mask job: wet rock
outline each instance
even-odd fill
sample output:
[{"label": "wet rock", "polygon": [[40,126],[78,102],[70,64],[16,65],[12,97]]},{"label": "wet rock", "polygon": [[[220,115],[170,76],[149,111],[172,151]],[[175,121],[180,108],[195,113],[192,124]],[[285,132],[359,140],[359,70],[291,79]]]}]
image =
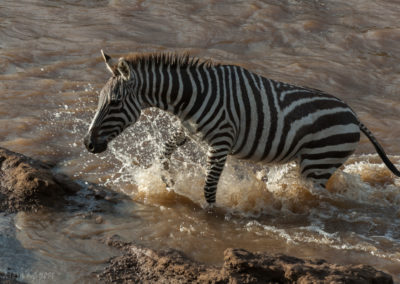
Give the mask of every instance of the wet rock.
[{"label": "wet rock", "polygon": [[330,264],[322,260],[310,261],[284,255],[271,256],[266,253],[252,253],[242,249],[227,249],[224,253],[224,263],[221,267],[209,266],[193,261],[180,252],[175,250],[156,251],[131,244],[125,244],[119,240],[109,239],[106,243],[124,251],[124,255],[110,259],[108,267],[96,276],[107,283],[217,283],[394,283],[391,276],[366,265],[346,265]]},{"label": "wet rock", "polygon": [[96,200],[106,200],[110,202],[115,204],[119,202],[122,196],[122,195],[115,192],[110,191],[104,187],[96,184],[89,184],[89,182],[87,188],[89,191],[88,197],[89,196],[93,197]]},{"label": "wet rock", "polygon": [[63,201],[63,196],[78,191],[80,187],[73,181],[67,177],[61,174],[53,174],[51,171],[51,166],[42,162],[8,150],[0,147],[0,211],[14,212],[19,211],[35,210],[44,206],[54,206]]}]

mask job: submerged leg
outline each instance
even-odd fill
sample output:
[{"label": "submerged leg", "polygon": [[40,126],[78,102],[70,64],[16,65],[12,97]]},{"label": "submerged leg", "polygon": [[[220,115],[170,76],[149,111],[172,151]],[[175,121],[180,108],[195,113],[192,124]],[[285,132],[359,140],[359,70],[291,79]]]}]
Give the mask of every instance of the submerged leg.
[{"label": "submerged leg", "polygon": [[352,153],[354,151],[350,151],[346,152],[341,152],[341,155],[338,155],[338,153],[334,153],[336,154],[331,156],[327,152],[325,157],[321,157],[321,154],[318,154],[318,159],[316,159],[315,154],[306,154],[302,155],[299,163],[300,167],[300,172],[303,178],[310,180],[312,180],[314,184],[319,185],[324,188],[326,187],[326,184],[329,179],[336,170],[341,167],[348,158]]}]

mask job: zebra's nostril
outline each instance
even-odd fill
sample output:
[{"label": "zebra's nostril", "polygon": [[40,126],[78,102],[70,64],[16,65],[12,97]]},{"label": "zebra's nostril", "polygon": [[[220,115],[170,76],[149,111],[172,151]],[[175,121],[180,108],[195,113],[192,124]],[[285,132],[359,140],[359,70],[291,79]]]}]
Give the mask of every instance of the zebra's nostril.
[{"label": "zebra's nostril", "polygon": [[95,146],[93,142],[90,140],[92,140],[90,136],[88,135],[87,134],[84,138],[84,144],[89,152],[94,152],[95,150]]},{"label": "zebra's nostril", "polygon": [[87,149],[91,152],[95,151],[94,150],[94,146],[92,142],[89,142],[87,146]]}]

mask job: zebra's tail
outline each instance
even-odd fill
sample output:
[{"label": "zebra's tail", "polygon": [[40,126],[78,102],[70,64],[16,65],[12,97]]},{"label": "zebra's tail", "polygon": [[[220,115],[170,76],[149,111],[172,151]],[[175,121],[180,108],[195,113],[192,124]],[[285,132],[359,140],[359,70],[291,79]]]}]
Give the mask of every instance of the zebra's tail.
[{"label": "zebra's tail", "polygon": [[369,139],[375,148],[377,152],[386,166],[390,169],[392,173],[399,177],[400,177],[400,172],[388,158],[383,148],[378,142],[374,136],[365,125],[360,122],[359,126],[361,130]]}]

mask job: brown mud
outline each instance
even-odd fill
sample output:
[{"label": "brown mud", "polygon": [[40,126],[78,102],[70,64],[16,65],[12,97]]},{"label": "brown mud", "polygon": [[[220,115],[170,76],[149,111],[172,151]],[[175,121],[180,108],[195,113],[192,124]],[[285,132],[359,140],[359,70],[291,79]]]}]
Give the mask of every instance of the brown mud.
[{"label": "brown mud", "polygon": [[[0,147],[0,212],[11,213],[22,211],[37,211],[41,209],[65,209],[68,205],[72,205],[73,201],[68,199],[67,197],[75,194],[82,189],[82,186],[66,175],[57,172],[53,165],[26,156]],[[115,204],[117,193],[110,191],[99,185],[88,183],[88,191],[85,196],[98,200],[104,200]]]},{"label": "brown mud", "polygon": [[53,207],[58,205],[63,202],[63,196],[67,194],[72,194],[79,190],[79,186],[74,182],[61,174],[53,174],[51,171],[51,165],[42,162],[0,147],[0,211],[13,212],[22,211],[37,210],[42,207]]}]

